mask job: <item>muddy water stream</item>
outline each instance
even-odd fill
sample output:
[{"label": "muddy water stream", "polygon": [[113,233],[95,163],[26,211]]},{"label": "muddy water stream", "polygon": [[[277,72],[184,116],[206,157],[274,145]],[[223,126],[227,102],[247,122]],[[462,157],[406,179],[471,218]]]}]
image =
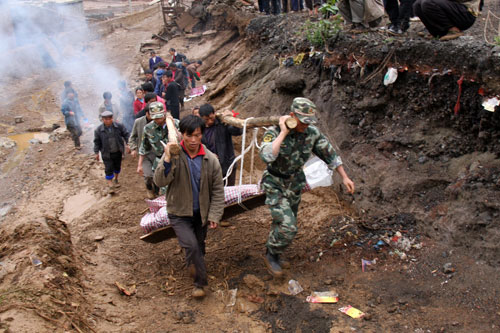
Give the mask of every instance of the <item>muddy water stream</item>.
[{"label": "muddy water stream", "polygon": [[12,140],[16,143],[16,150],[12,158],[8,159],[2,167],[2,173],[6,174],[12,170],[22,162],[26,153],[27,148],[31,145],[30,140],[34,139],[38,140],[43,143],[49,143],[49,133],[39,132],[26,132],[28,133],[16,134],[7,137]]}]

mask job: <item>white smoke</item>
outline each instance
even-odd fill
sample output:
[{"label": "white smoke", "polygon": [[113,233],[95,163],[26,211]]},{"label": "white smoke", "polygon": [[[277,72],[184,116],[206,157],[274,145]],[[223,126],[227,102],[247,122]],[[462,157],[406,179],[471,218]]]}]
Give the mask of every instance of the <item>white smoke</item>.
[{"label": "white smoke", "polygon": [[92,30],[86,22],[83,11],[74,6],[48,1],[36,1],[0,0],[0,83],[8,83],[18,79],[29,79],[33,74],[42,73],[47,76],[47,84],[54,82],[60,82],[53,94],[59,98],[63,88],[62,81],[72,81],[74,89],[78,92],[82,107],[87,117],[95,123],[97,122],[97,107],[102,101],[102,92],[107,91],[113,92],[113,102],[118,104],[117,83],[121,78],[118,70],[108,63],[106,52],[91,42],[99,37]]}]

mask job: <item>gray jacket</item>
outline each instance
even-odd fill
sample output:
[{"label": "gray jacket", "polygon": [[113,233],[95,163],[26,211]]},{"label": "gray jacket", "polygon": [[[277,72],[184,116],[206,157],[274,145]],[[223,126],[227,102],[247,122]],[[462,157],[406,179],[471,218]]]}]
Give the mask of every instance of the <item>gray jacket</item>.
[{"label": "gray jacket", "polygon": [[148,121],[145,115],[135,120],[129,140],[129,146],[131,150],[138,150],[142,141],[143,137],[144,128]]}]

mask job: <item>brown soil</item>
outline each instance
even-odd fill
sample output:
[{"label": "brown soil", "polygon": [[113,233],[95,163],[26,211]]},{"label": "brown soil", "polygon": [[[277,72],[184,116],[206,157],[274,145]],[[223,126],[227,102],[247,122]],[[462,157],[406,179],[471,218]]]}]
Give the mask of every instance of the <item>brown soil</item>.
[{"label": "brown soil", "polygon": [[[202,80],[209,88],[208,93],[187,103],[186,109],[208,100],[218,108],[233,108],[245,117],[285,113],[293,97],[304,94],[320,106],[320,128],[332,138],[359,190],[351,197],[338,184],[304,194],[299,213],[299,233],[285,256],[293,264],[283,280],[272,280],[262,263],[263,248],[269,230],[270,214],[264,206],[231,219],[231,226],[208,232],[206,264],[210,276],[208,296],[202,302],[191,299],[191,282],[183,262],[183,253],[175,239],[154,245],[142,242],[139,221],[146,208],[142,178],[135,173],[136,159],[125,157],[120,189],[114,197],[105,193],[102,164],[93,160],[91,128],[84,131],[83,150],[75,153],[68,135],[59,135],[60,141],[30,146],[23,152],[1,147],[2,176],[0,186],[1,209],[9,209],[0,224],[0,332],[282,332],[496,332],[500,324],[498,267],[499,115],[482,110],[479,87],[498,94],[498,54],[498,50],[469,39],[443,43],[401,38],[387,40],[383,34],[341,35],[330,43],[331,54],[308,56],[300,66],[279,67],[275,55],[290,55],[306,50],[306,41],[300,36],[282,35],[306,15],[252,18],[252,12],[238,4],[241,15],[224,2],[209,6],[204,29],[220,28],[218,35],[195,40],[176,37],[163,46],[159,54],[164,57],[172,46],[194,59],[203,59]],[[42,69],[29,80],[15,80],[8,91],[2,88],[2,136],[34,129],[48,130],[53,122],[63,125],[57,94],[64,80],[48,69]],[[161,29],[162,20],[159,14],[91,42],[89,47],[106,46],[106,62],[128,77],[131,87],[140,81],[137,65],[148,56],[137,51],[140,43]],[[388,64],[408,68],[391,87],[381,85],[385,69],[368,80],[391,50],[395,53]],[[410,249],[401,260],[394,244],[373,248],[384,236],[393,237],[397,231],[423,247]],[[98,107],[101,93],[89,86],[79,86],[77,77],[73,82],[88,115]],[[337,291],[339,304],[309,304],[304,299],[313,291]],[[351,305],[367,313],[364,320],[353,319],[338,311],[338,307]],[[465,77],[459,115],[452,115],[458,91],[456,81],[463,73]],[[287,289],[289,279],[297,280],[305,290],[294,297]],[[132,296],[125,296],[118,291],[115,282],[138,291]],[[361,272],[361,259],[376,259],[376,264]],[[431,76],[432,68],[451,69],[451,74]],[[14,115],[22,114],[26,122],[14,126]],[[231,289],[237,289],[236,304],[229,305]],[[264,165],[257,159],[254,182]],[[430,51],[442,55],[437,58],[424,58]],[[452,263],[453,272],[442,270],[445,263]],[[479,27],[469,33],[479,36]],[[486,0],[488,8],[499,10]]]}]

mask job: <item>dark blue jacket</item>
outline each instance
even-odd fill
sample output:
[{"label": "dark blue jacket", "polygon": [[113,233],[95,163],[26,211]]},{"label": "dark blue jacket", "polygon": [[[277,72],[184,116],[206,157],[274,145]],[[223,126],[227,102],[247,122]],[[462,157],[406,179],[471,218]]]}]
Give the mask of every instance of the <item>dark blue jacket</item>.
[{"label": "dark blue jacket", "polygon": [[151,71],[153,71],[159,63],[163,61],[164,60],[160,57],[158,55],[156,58],[156,62],[155,60],[154,62],[152,58],[149,59],[149,67]]},{"label": "dark blue jacket", "polygon": [[[215,130],[213,137],[215,142],[214,143],[217,151],[212,153],[216,153],[219,159],[223,174],[223,177],[225,177],[229,167],[235,159],[234,148],[232,140],[232,136],[238,136],[242,135],[242,129],[225,124],[216,119],[214,124]],[[203,144],[208,147],[205,136],[203,136],[202,141]]]},{"label": "dark blue jacket", "polygon": [[[80,126],[80,119],[84,118],[83,112],[81,108],[77,99],[69,100],[71,99],[66,98],[63,102],[61,107],[61,111],[63,114],[65,118],[65,123],[68,128],[68,126],[72,127],[76,127]],[[70,115],[70,111],[74,113],[74,115]]]}]

